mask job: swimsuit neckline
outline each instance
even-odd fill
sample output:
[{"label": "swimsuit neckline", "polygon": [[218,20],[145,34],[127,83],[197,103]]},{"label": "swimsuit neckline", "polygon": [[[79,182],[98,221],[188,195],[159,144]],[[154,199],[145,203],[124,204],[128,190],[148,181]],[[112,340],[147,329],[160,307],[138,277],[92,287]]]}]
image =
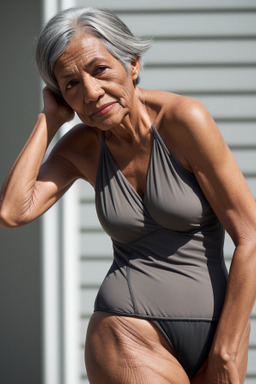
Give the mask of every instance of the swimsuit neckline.
[{"label": "swimsuit neckline", "polygon": [[149,162],[146,174],[146,178],[145,189],[143,196],[140,195],[127,178],[123,173],[114,158],[106,144],[105,139],[105,133],[103,130],[102,141],[105,150],[110,158],[116,170],[122,179],[129,188],[133,193],[140,201],[140,202],[144,203],[148,182],[148,178],[152,161],[153,154],[153,150],[155,139],[155,133],[157,130],[153,122],[151,126],[152,138],[152,142],[150,151],[150,155]]}]

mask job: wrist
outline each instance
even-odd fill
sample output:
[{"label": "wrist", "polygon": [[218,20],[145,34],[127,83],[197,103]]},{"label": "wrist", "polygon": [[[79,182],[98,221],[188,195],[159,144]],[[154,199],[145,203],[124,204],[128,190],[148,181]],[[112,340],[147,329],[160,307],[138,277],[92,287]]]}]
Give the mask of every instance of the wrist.
[{"label": "wrist", "polygon": [[57,113],[50,113],[44,109],[39,113],[39,117],[41,117],[46,120],[44,121],[46,122],[48,127],[51,128],[55,128],[56,130],[57,131],[61,126],[67,122],[67,120]]},{"label": "wrist", "polygon": [[59,119],[53,117],[47,116],[44,112],[40,112],[38,115],[36,127],[34,128],[39,129],[43,129],[46,135],[46,141],[47,139],[46,145],[47,147],[55,135],[63,124]]},{"label": "wrist", "polygon": [[231,361],[235,361],[237,356],[237,353],[236,348],[234,348],[230,346],[220,345],[215,345],[217,344],[213,345],[211,350],[209,354],[210,359],[216,360],[217,362],[217,359],[220,363],[225,364]]}]

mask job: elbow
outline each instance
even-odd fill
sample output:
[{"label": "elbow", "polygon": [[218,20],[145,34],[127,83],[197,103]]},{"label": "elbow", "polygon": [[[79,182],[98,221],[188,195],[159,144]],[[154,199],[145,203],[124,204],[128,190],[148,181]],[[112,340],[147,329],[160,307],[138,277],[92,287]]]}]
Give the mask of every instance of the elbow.
[{"label": "elbow", "polygon": [[5,209],[2,207],[1,206],[0,213],[0,226],[6,229],[10,229],[19,227],[25,224],[24,222],[18,220],[14,217],[13,216],[9,210]]},{"label": "elbow", "polygon": [[245,248],[243,249],[247,248],[248,250],[255,251],[256,249],[256,222],[252,223],[248,223],[250,224],[245,223],[240,225],[238,229],[234,232],[232,233],[231,231],[230,235],[232,239],[236,249]]},{"label": "elbow", "polygon": [[247,237],[244,243],[247,245],[248,249],[250,249],[253,254],[255,254],[256,252],[256,233],[255,231],[251,231],[253,232],[249,235]]},{"label": "elbow", "polygon": [[247,236],[249,237],[243,239],[242,241],[237,244],[236,245],[236,249],[235,254],[238,255],[238,253],[241,257],[241,260],[244,264],[245,260],[248,264],[249,266],[250,261],[253,261],[254,264],[256,260],[256,235],[254,236]]}]

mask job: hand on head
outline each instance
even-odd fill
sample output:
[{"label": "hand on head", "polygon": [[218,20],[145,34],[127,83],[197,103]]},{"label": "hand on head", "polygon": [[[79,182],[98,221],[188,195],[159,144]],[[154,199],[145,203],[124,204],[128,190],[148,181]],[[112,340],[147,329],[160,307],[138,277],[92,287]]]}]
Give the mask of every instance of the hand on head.
[{"label": "hand on head", "polygon": [[74,117],[74,112],[62,97],[62,96],[55,93],[51,90],[49,86],[46,86],[43,90],[43,96],[44,106],[42,112],[46,114],[47,117],[55,118],[59,121],[60,120],[63,124],[73,119]]}]

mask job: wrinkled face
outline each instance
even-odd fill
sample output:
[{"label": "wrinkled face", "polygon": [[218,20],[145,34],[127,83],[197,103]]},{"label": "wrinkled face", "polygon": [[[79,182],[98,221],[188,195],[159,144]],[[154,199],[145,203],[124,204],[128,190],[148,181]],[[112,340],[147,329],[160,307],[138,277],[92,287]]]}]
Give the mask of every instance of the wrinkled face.
[{"label": "wrinkled face", "polygon": [[57,61],[54,68],[54,73],[63,97],[67,103],[78,115],[84,124],[106,130],[121,123],[126,115],[130,113],[134,102],[134,86],[133,81],[138,77],[139,65],[137,59],[132,63],[130,73],[128,73],[120,62],[112,56],[99,39],[91,35],[82,35],[73,39],[67,48]]}]

